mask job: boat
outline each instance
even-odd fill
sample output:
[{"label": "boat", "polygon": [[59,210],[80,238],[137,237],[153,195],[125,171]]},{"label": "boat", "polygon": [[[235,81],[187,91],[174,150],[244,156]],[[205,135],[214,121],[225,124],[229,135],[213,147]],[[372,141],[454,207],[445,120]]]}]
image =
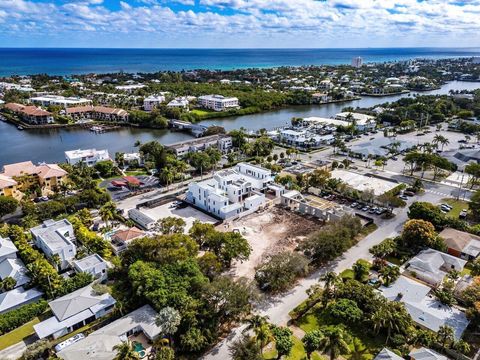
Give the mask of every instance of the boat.
[{"label": "boat", "polygon": [[20,130],[24,130],[23,126],[20,125],[16,127],[18,128],[16,129]]}]

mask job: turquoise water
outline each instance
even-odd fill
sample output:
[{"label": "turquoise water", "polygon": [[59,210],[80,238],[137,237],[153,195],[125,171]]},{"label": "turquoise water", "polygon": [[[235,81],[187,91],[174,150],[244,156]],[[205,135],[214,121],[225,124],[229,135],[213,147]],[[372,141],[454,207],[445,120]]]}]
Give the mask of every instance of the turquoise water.
[{"label": "turquoise water", "polygon": [[480,56],[480,48],[378,48],[356,49],[85,49],[65,48],[61,49],[49,48],[0,48],[0,76],[39,74],[44,73],[54,75],[60,75],[117,72],[121,70],[128,72],[152,72],[165,70],[220,69],[311,65],[332,64],[350,64],[352,57],[361,56],[365,62],[379,62],[408,60],[414,58],[428,58],[433,59],[472,56]]}]

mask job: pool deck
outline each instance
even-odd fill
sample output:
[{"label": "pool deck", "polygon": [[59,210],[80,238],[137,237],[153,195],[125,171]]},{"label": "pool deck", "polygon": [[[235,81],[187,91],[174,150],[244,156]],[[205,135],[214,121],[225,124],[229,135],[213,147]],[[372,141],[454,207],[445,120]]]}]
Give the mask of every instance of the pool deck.
[{"label": "pool deck", "polygon": [[140,356],[141,360],[147,358],[149,354],[150,355],[152,348],[152,347],[148,340],[143,333],[138,333],[140,334],[130,336],[129,339],[131,343],[135,346],[134,344],[137,343],[143,344],[142,345],[145,350],[145,354],[144,356]]}]

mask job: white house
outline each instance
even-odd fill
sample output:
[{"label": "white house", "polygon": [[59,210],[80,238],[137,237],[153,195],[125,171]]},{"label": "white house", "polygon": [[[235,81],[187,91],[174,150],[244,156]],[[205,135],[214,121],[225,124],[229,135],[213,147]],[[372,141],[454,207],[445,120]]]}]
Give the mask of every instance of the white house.
[{"label": "white house", "polygon": [[76,247],[73,242],[75,239],[73,227],[71,223],[66,219],[63,219],[58,221],[50,220],[46,220],[40,225],[30,230],[34,238],[36,246],[41,249],[48,258],[52,258],[55,254],[59,256],[60,263],[59,265],[62,270],[70,266],[70,262],[75,258],[76,252]]},{"label": "white house", "polygon": [[193,205],[198,207],[212,214],[218,218],[225,219],[238,215],[245,211],[254,211],[260,207],[265,201],[265,195],[262,193],[273,180],[270,170],[245,163],[238,163],[234,170],[230,169],[220,171],[215,174],[212,179],[199,182],[190,182],[186,196],[186,200]]},{"label": "white house", "polygon": [[28,275],[28,271],[25,266],[21,259],[17,258],[13,259],[8,258],[0,261],[0,278],[3,282],[8,276],[16,281],[15,287],[22,286],[30,282],[31,279]]},{"label": "white house", "polygon": [[94,166],[97,162],[107,160],[111,160],[109,155],[108,150],[85,149],[86,150],[78,149],[77,150],[65,151],[65,155],[67,163],[71,165],[74,165],[80,162],[84,162],[88,166]]},{"label": "white house", "polygon": [[27,304],[31,303],[36,302],[43,296],[43,292],[42,292],[35,288],[30,289],[26,291],[23,287],[19,287],[12,290],[6,292],[0,293],[0,314],[2,314],[20,307]]},{"label": "white house", "polygon": [[155,108],[159,107],[166,100],[164,95],[151,95],[147,97],[146,97],[143,102],[143,107],[145,111],[151,111]]},{"label": "white house", "polygon": [[403,358],[392,351],[386,348],[383,348],[377,355],[374,359],[375,360],[404,360]]},{"label": "white house", "polygon": [[114,298],[108,293],[99,294],[89,285],[49,302],[49,307],[55,315],[35,325],[34,329],[38,337],[41,339],[49,337],[57,338],[65,335],[93,321],[106,315],[112,311],[116,302]]},{"label": "white house", "polygon": [[445,253],[432,249],[427,249],[420,252],[405,265],[405,269],[413,276],[433,286],[440,286],[449,271],[454,270],[461,272],[466,264],[467,261]]},{"label": "white house", "polygon": [[189,100],[185,97],[177,97],[169,102],[166,107],[173,108],[188,109],[189,105]]},{"label": "white house", "polygon": [[155,227],[156,221],[146,214],[137,209],[130,209],[128,212],[128,217],[142,228],[146,230],[151,230]]},{"label": "white house", "polygon": [[334,119],[347,122],[351,124],[355,122],[356,127],[359,131],[363,131],[375,129],[376,125],[375,117],[368,115],[360,113],[348,112],[342,112],[335,115]]},{"label": "white house", "polygon": [[421,348],[412,350],[409,354],[410,359],[415,360],[449,360],[449,358],[436,352],[436,351],[423,347]]},{"label": "white house", "polygon": [[285,143],[292,146],[300,148],[317,148],[325,144],[331,144],[335,139],[333,134],[325,135],[319,135],[307,129],[295,130],[297,129],[282,129],[277,132],[276,138],[278,142]]},{"label": "white house", "polygon": [[230,109],[234,109],[239,107],[239,102],[238,98],[234,97],[225,97],[221,95],[206,95],[198,97],[198,103],[201,107],[212,110],[217,111],[225,111]]},{"label": "white house", "polygon": [[464,313],[455,307],[446,306],[439,301],[434,297],[430,295],[431,288],[417,281],[402,275],[391,285],[387,287],[383,286],[378,289],[385,298],[391,301],[398,301],[403,303],[407,311],[415,322],[422,327],[437,332],[441,326],[450,326],[454,331],[455,340],[459,340],[470,322]]},{"label": "white house", "polygon": [[129,340],[134,340],[131,338],[138,334],[143,334],[148,341],[152,342],[157,339],[161,332],[161,327],[156,324],[156,318],[157,314],[153,308],[149,305],[144,305],[138,309],[107,325],[93,332],[83,339],[63,349],[57,353],[58,357],[65,360],[85,360],[89,359],[104,360],[113,360],[117,354],[111,349],[116,345]]},{"label": "white house", "polygon": [[73,261],[73,266],[76,272],[81,272],[88,273],[92,275],[95,279],[99,279],[102,281],[107,279],[107,273],[108,265],[106,261],[101,257],[97,254],[92,254],[82,259]]},{"label": "white house", "polygon": [[14,259],[18,256],[15,254],[19,251],[18,250],[11,240],[7,237],[8,238],[2,238],[4,237],[0,236],[0,262],[6,259]]}]

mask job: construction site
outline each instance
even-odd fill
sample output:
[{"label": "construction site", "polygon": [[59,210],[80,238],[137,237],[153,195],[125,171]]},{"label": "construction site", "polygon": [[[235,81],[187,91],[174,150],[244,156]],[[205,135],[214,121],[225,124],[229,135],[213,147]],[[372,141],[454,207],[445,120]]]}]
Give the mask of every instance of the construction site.
[{"label": "construction site", "polygon": [[283,251],[287,250],[291,251],[296,248],[298,241],[304,238],[313,232],[320,229],[324,222],[312,216],[307,216],[295,213],[279,205],[277,205],[251,214],[228,223],[224,223],[218,226],[218,230],[225,231],[238,230],[248,241],[252,249],[252,253],[247,261],[234,263],[230,272],[233,277],[245,277],[253,279],[255,272],[255,267],[261,263],[268,256]]}]

